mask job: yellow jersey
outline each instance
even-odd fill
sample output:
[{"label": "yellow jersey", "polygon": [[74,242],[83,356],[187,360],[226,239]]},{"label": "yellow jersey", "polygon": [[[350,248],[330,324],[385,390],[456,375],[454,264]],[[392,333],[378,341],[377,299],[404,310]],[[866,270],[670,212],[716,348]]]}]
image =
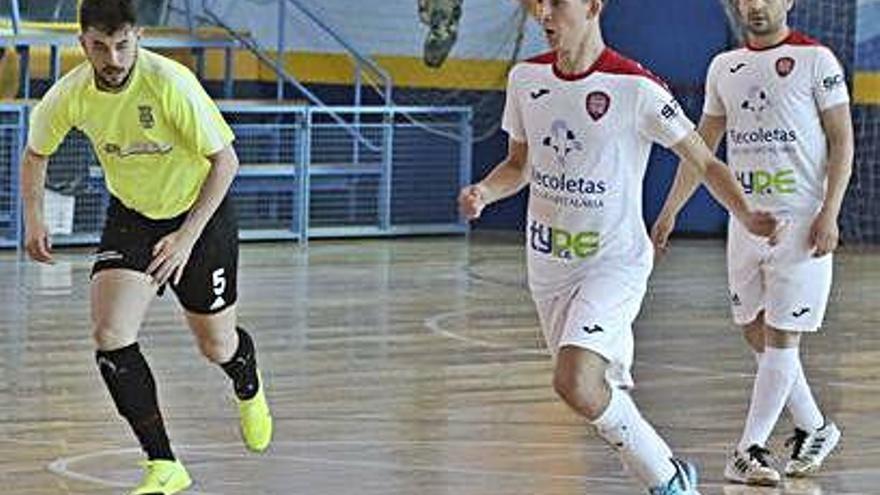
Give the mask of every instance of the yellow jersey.
[{"label": "yellow jersey", "polygon": [[92,66],[87,61],[79,65],[57,82],[34,108],[30,120],[28,140],[28,148],[41,155],[52,155],[72,128],[80,129],[90,140],[104,172],[106,184],[110,192],[126,206],[152,219],[166,219],[179,215],[192,207],[212,165],[207,157],[220,151],[234,140],[234,135],[215,104],[189,69],[177,62],[144,49],[140,49],[127,87],[117,93],[97,90]]}]

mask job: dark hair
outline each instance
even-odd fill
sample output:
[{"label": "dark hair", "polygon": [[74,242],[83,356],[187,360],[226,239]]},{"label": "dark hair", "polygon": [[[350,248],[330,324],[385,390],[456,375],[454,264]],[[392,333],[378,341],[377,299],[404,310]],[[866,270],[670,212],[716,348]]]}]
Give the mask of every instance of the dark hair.
[{"label": "dark hair", "polygon": [[135,0],[82,0],[79,11],[79,22],[81,31],[85,32],[91,27],[108,34],[114,33],[126,25],[137,25],[137,18]]}]

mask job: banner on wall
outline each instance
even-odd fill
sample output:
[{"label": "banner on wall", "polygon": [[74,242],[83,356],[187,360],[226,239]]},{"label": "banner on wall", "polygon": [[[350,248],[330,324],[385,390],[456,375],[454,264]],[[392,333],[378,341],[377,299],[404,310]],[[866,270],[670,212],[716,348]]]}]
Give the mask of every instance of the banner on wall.
[{"label": "banner on wall", "polygon": [[856,33],[855,88],[856,100],[862,103],[880,104],[880,0],[858,0],[857,22]]}]

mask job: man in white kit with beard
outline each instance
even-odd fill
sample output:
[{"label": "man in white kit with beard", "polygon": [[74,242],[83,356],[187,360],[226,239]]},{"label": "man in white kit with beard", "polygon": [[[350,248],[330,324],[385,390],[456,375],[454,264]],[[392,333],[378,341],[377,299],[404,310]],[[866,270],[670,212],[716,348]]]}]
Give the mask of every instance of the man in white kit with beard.
[{"label": "man in white kit with beard", "polygon": [[[746,33],[747,46],[717,55],[707,72],[705,109],[698,131],[714,150],[726,133],[729,163],[751,201],[784,221],[775,247],[748,233],[738,219],[731,218],[728,237],[728,278],[733,316],[757,358],[758,368],[744,431],[727,464],[724,475],[729,481],[772,486],[782,481],[766,443],[784,407],[790,411],[796,429],[788,444],[792,449],[784,469],[787,476],[805,476],[815,472],[839,441],[841,431],[820,412],[805,377],[798,352],[801,334],[815,332],[822,324],[832,282],[832,253],[839,239],[837,220],[851,172],[854,146],[848,93],[844,72],[831,50],[788,26],[787,17],[794,0],[732,0]],[[698,178],[680,166],[673,188],[651,234],[659,250],[664,250],[677,213],[698,186]]]}]

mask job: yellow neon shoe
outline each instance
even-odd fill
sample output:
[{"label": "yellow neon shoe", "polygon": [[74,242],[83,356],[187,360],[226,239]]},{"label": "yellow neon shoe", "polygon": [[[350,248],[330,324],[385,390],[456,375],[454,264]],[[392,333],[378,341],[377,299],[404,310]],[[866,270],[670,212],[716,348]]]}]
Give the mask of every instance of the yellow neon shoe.
[{"label": "yellow neon shoe", "polygon": [[141,463],[145,470],[144,475],[140,483],[129,495],[171,495],[176,494],[186,489],[191,486],[192,480],[183,465],[179,461],[161,460],[149,460]]},{"label": "yellow neon shoe", "polygon": [[243,440],[248,449],[255,452],[262,452],[267,448],[271,440],[273,429],[273,422],[265,394],[262,377],[258,370],[258,391],[254,397],[247,400],[238,400],[240,419],[240,429]]}]

